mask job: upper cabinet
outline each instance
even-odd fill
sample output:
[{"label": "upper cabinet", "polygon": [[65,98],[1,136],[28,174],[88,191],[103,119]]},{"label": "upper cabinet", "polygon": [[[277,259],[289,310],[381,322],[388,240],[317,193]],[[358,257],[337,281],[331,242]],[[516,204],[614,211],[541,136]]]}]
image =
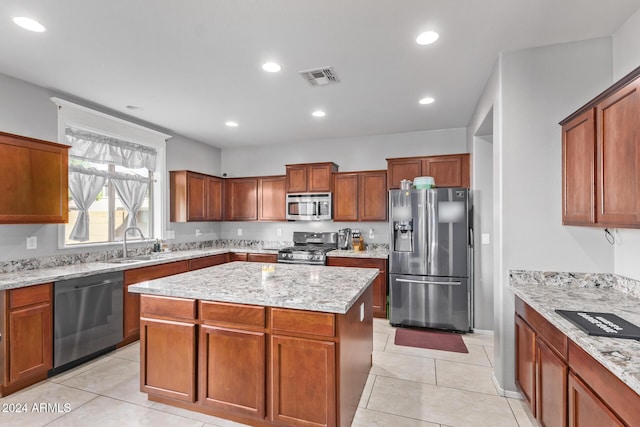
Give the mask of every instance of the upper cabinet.
[{"label": "upper cabinet", "polygon": [[567,118],[561,122],[563,137],[563,225],[593,225],[605,227],[640,228],[640,127],[640,67],[639,67]]},{"label": "upper cabinet", "polygon": [[222,221],[222,202],[223,186],[224,180],[220,178],[203,174],[182,170],[184,171],[170,171],[170,222]]},{"label": "upper cabinet", "polygon": [[68,146],[6,133],[0,132],[0,223],[11,224],[44,223],[66,223],[68,219]]},{"label": "upper cabinet", "polygon": [[317,163],[304,164],[286,165],[286,193],[292,193],[319,192],[332,192],[333,174],[338,171],[338,165],[331,162]]},{"label": "upper cabinet", "polygon": [[388,171],[388,189],[395,189],[400,188],[400,181],[405,179],[412,180],[416,177],[421,176],[429,176],[433,177],[437,187],[470,187],[470,154],[456,154],[450,155],[420,157],[398,158],[387,159]]},{"label": "upper cabinet", "polygon": [[228,178],[226,181],[226,187],[225,220],[232,221],[254,221],[258,219],[258,200],[257,196],[258,190],[258,182],[257,178]]},{"label": "upper cabinet", "polygon": [[361,172],[335,173],[334,178],[334,221],[387,221],[387,171],[367,171]]},{"label": "upper cabinet", "polygon": [[272,176],[270,177],[262,177],[258,178],[258,221],[286,221],[286,176]]}]

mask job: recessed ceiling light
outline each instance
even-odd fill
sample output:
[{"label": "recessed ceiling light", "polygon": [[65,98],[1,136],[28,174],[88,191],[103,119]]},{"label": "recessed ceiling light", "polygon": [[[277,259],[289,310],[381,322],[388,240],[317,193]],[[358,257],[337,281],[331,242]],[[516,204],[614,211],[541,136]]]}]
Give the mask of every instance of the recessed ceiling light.
[{"label": "recessed ceiling light", "polygon": [[281,66],[278,64],[274,62],[268,62],[262,65],[262,70],[273,73],[278,72],[281,70]]},{"label": "recessed ceiling light", "polygon": [[327,116],[325,112],[320,110],[315,110],[317,111],[312,112],[312,116],[319,118]]},{"label": "recessed ceiling light", "polygon": [[143,109],[143,108],[138,106],[132,105],[127,105],[126,108],[133,111],[142,111]]},{"label": "recessed ceiling light", "polygon": [[421,45],[426,45],[431,44],[438,40],[439,36],[440,35],[436,32],[432,31],[422,32],[416,39],[416,42]]},{"label": "recessed ceiling light", "polygon": [[434,98],[430,97],[426,97],[419,100],[419,102],[420,104],[425,105],[433,103],[435,101]]},{"label": "recessed ceiling light", "polygon": [[225,122],[225,125],[229,127],[237,127],[238,125],[238,123],[234,121],[229,121]]},{"label": "recessed ceiling light", "polygon": [[43,32],[47,29],[43,25],[33,19],[26,17],[14,17],[13,22],[24,29],[35,32]]}]

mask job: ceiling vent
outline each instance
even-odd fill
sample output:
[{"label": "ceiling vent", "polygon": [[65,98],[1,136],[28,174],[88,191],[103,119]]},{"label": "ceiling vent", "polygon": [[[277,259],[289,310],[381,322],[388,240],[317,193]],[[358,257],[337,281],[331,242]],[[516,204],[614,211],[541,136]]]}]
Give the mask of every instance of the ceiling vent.
[{"label": "ceiling vent", "polygon": [[299,74],[312,86],[324,86],[330,84],[339,83],[339,80],[335,72],[332,67],[322,67],[322,68],[300,71]]}]

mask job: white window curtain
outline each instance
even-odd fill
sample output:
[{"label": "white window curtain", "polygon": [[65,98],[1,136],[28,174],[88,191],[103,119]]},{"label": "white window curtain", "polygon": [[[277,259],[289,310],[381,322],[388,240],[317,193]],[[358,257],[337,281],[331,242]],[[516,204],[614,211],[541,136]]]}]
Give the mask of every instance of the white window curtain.
[{"label": "white window curtain", "polygon": [[89,240],[89,219],[88,210],[93,203],[103,187],[106,181],[106,177],[77,170],[70,170],[69,177],[69,191],[78,208],[78,216],[70,235],[70,239],[78,241],[85,241]]},{"label": "white window curtain", "polygon": [[149,186],[148,182],[144,182],[139,180],[128,180],[111,178],[111,180],[119,196],[121,201],[128,213],[127,227],[137,226],[137,214],[144,202]]},{"label": "white window curtain", "polygon": [[[111,170],[105,171],[79,165],[69,165],[69,185],[71,196],[77,205],[79,213],[71,233],[68,239],[82,242],[89,240],[89,219],[88,210],[105,184],[107,178],[113,184],[128,214],[127,226],[136,226],[138,213],[143,204],[152,178],[128,173],[122,173]],[[146,169],[151,173],[155,170],[157,153],[155,149],[147,146],[67,126],[65,130],[65,138],[71,146],[69,153],[70,159],[84,160],[92,163],[109,164],[125,167],[131,169]]]}]

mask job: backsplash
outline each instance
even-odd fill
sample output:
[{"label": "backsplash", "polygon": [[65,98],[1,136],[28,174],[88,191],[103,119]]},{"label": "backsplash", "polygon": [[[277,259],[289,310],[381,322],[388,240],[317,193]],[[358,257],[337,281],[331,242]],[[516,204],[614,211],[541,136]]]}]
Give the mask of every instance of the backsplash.
[{"label": "backsplash", "polygon": [[[12,273],[21,271],[72,265],[81,263],[100,262],[121,257],[123,253],[121,248],[101,251],[96,251],[14,260],[0,262],[0,273]],[[269,241],[242,239],[221,239],[217,240],[178,243],[169,245],[170,251],[180,251],[213,248],[226,248],[260,250],[271,249],[276,250],[293,245],[293,241]],[[149,254],[152,249],[152,244],[128,248],[129,256],[136,256]],[[388,244],[370,243],[367,247],[374,250],[383,249],[388,249]]]},{"label": "backsplash", "polygon": [[544,271],[512,270],[509,272],[511,284],[535,284],[560,287],[570,286],[574,286],[586,288],[612,288],[640,299],[640,281],[621,276],[615,274],[601,273],[550,272]]}]

